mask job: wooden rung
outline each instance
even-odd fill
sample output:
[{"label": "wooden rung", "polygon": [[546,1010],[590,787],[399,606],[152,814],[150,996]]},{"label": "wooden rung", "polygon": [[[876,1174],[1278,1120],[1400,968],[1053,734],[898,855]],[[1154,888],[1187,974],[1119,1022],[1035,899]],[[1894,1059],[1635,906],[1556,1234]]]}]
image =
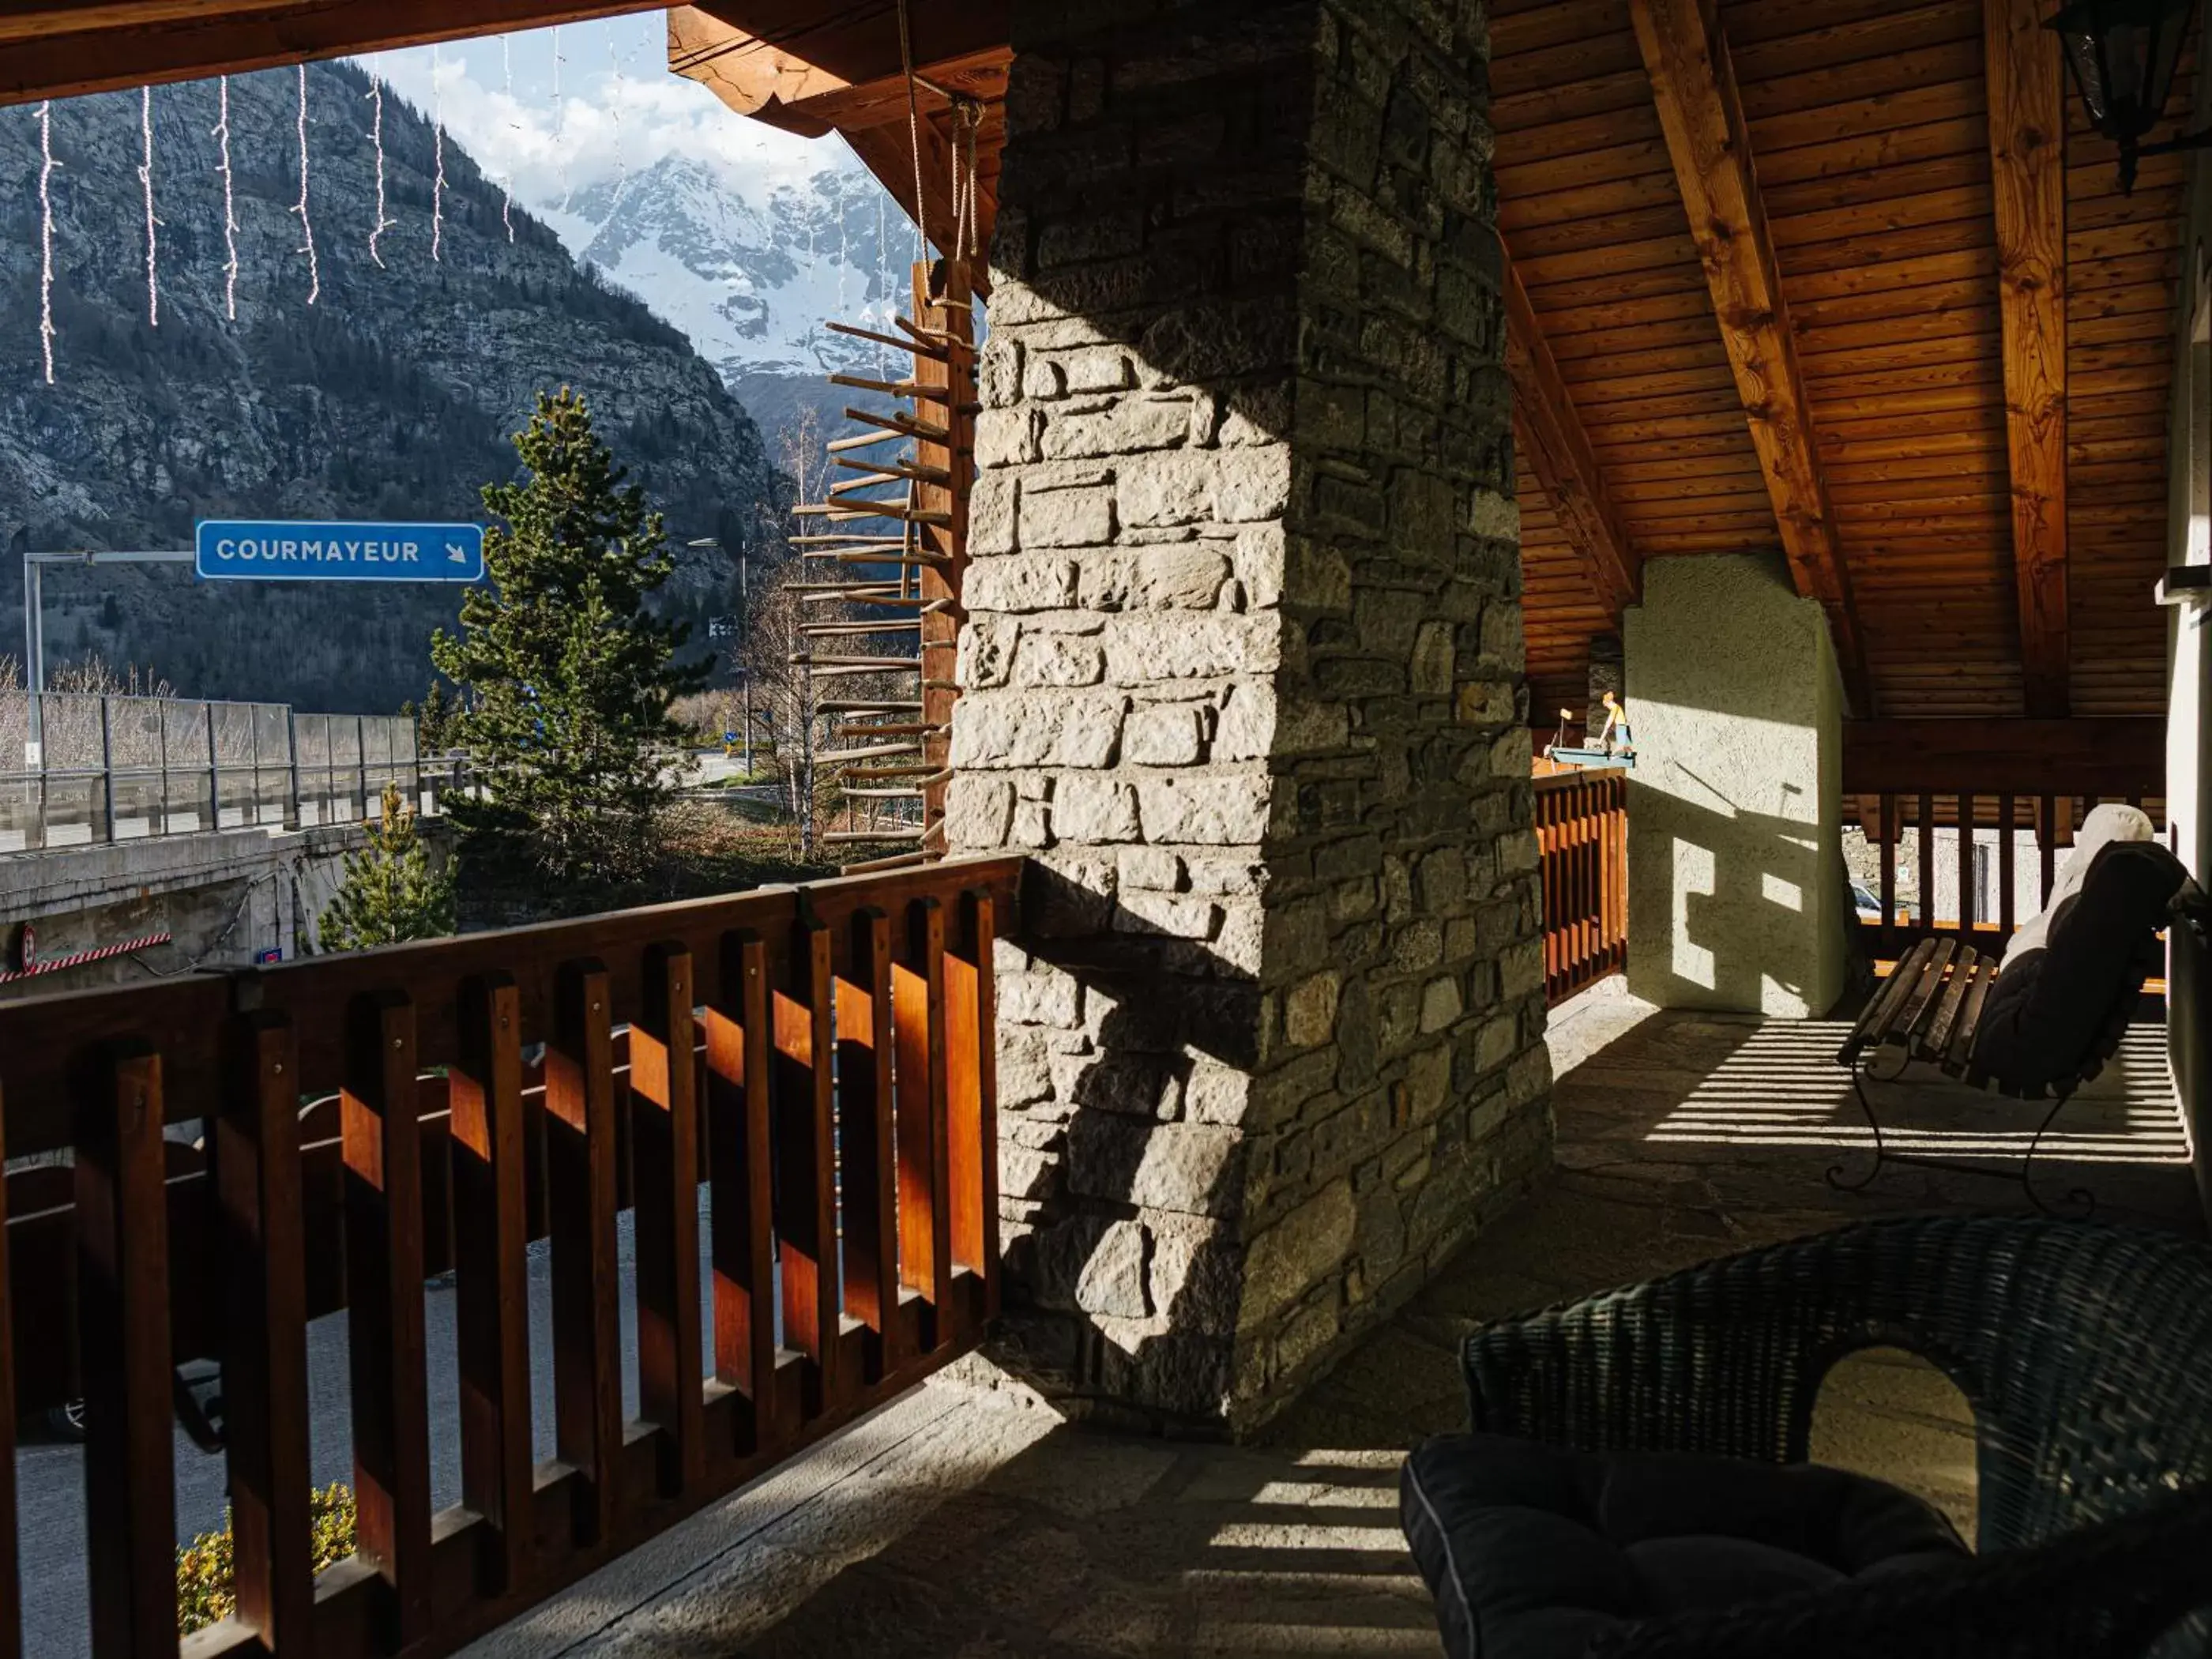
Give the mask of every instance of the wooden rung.
[{"label": "wooden rung", "polygon": [[830,734],[833,741],[852,737],[929,735],[941,732],[947,728],[941,724],[923,721],[861,726],[834,726]]},{"label": "wooden rung", "polygon": [[848,798],[858,799],[920,799],[926,792],[919,786],[886,787],[883,788],[854,787],[848,784],[841,791]]},{"label": "wooden rung", "polygon": [[806,551],[800,556],[804,559],[851,564],[889,565],[919,568],[941,567],[951,563],[950,560],[939,556],[920,553],[880,554],[848,550],[834,552]]},{"label": "wooden rung", "polygon": [[935,343],[924,340],[907,339],[848,324],[832,320],[824,325],[830,331],[851,337],[865,340],[940,362],[948,361],[949,353]]},{"label": "wooden rung", "polygon": [[915,398],[941,404],[950,402],[951,388],[941,385],[932,385],[911,380],[894,382],[854,375],[834,374],[828,377],[830,384],[854,389],[866,390],[896,398]]},{"label": "wooden rung", "polygon": [[920,744],[908,742],[879,745],[861,750],[825,751],[818,757],[826,762],[855,763],[863,760],[896,755],[915,754],[920,752]]},{"label": "wooden rung", "polygon": [[919,662],[913,659],[891,657],[799,653],[787,659],[793,665],[817,668],[861,669],[874,672],[898,672],[919,669]]},{"label": "wooden rung", "polygon": [[839,466],[865,472],[872,477],[884,480],[897,478],[933,484],[949,485],[952,474],[945,468],[915,463],[867,463],[850,461],[839,458],[836,463]]},{"label": "wooden rung", "polygon": [[926,442],[945,443],[951,435],[948,428],[900,413],[886,414],[847,407],[843,411],[846,417],[854,422],[896,433]]},{"label": "wooden rung", "polygon": [[[875,873],[922,866],[937,861],[937,854],[924,851],[903,853],[840,866],[840,874],[846,875]],[[903,1335],[903,1322],[895,1321],[894,1327]]]},{"label": "wooden rung", "polygon": [[831,441],[825,446],[827,453],[834,455],[857,449],[892,442],[906,435],[894,431],[886,430],[848,436]]},{"label": "wooden rung", "polygon": [[942,343],[959,348],[973,349],[973,342],[966,337],[945,330],[929,328],[920,325],[901,313],[894,317],[896,325],[911,336],[918,339],[933,343]]},{"label": "wooden rung", "polygon": [[924,830],[899,830],[826,832],[817,838],[825,842],[843,844],[909,842],[923,840],[927,832]]},{"label": "wooden rung", "polygon": [[920,701],[893,700],[851,701],[824,701],[817,702],[818,711],[827,714],[859,714],[875,712],[888,713],[905,713],[919,711],[923,706]]},{"label": "wooden rung", "polygon": [[801,623],[798,629],[801,634],[811,638],[848,637],[863,637],[878,633],[918,631],[923,624],[919,618],[872,622]]},{"label": "wooden rung", "polygon": [[896,547],[905,545],[902,541],[877,533],[820,532],[788,538],[789,544],[795,546],[839,545],[870,545],[886,544]]}]

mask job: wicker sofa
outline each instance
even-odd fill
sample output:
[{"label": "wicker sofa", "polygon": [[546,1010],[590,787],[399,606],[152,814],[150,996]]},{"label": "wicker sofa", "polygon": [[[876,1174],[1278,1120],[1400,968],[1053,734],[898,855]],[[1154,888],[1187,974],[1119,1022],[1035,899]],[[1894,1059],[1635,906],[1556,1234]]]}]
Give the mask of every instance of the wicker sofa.
[{"label": "wicker sofa", "polygon": [[[2212,1249],[2180,1237],[2062,1221],[2010,1217],[1886,1219],[1791,1242],[1481,1329],[1464,1349],[1474,1433],[1428,1442],[1407,1463],[1401,1510],[1455,1659],[1576,1653],[1752,1659],[1939,1656],[2212,1656]],[[1494,1464],[1532,1455],[1577,1460],[1542,1491],[1599,1491],[1607,1467],[1670,1469],[1701,1529],[1727,1532],[1712,1496],[1738,1480],[1847,1480],[1908,1504],[1917,1501],[1858,1477],[1776,1467],[1803,1465],[1820,1379],[1838,1357],[1869,1346],[1900,1346],[1939,1364],[1971,1401],[1978,1430],[1978,1553],[1909,1537],[1898,1547],[1924,1552],[1863,1573],[1819,1563],[1826,1587],[1656,1613],[1636,1601],[1630,1570],[1583,1576],[1582,1594],[1610,1605],[1545,1609],[1526,1572],[1481,1559],[1492,1541],[1527,1536],[1528,1511],[1487,1531],[1468,1508],[1470,1490],[1499,1498]],[[1510,1473],[1508,1502],[1550,1502]],[[1595,1547],[1625,1560],[1635,1540],[1601,1538]],[[1595,1509],[1571,1522],[1598,1528]]]}]

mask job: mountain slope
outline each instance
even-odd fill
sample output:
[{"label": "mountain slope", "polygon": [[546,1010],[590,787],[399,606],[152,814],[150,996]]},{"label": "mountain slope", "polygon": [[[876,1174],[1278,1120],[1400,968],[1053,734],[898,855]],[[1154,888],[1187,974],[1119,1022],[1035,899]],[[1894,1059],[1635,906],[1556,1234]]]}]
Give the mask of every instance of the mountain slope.
[{"label": "mountain slope", "polygon": [[[313,302],[298,193],[297,80],[290,70],[233,78],[228,88],[238,276],[235,319],[226,315],[224,222],[214,82],[156,88],[153,94],[159,325],[149,318],[137,94],[70,100],[52,106],[56,382],[45,385],[40,356],[39,137],[35,109],[0,114],[0,529],[42,547],[183,546],[198,517],[481,519],[480,486],[516,470],[506,438],[526,417],[537,392],[569,384],[590,398],[603,435],[665,514],[672,541],[715,536],[731,548],[757,534],[778,488],[756,426],[684,335],[571,257],[553,229],[514,204],[503,225],[500,191],[449,138],[438,226],[432,227],[437,140],[428,121],[387,94],[384,105],[386,228],[373,260],[376,171],[367,76],[346,64],[308,68],[309,210],[319,289]],[[377,710],[419,692],[428,675],[427,635],[457,606],[453,589],[204,584],[166,569],[49,576],[49,653],[93,648],[153,664],[188,695],[289,698],[305,707]],[[700,616],[724,606],[730,564],[712,551],[684,553],[671,603]],[[20,604],[20,568],[0,560],[0,605]]]}]

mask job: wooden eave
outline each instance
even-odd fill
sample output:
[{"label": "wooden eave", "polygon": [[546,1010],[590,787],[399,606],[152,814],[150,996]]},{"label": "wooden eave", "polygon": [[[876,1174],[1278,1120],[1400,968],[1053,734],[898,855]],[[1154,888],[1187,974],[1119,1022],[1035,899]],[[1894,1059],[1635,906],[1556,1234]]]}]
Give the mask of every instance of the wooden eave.
[{"label": "wooden eave", "polygon": [[659,9],[652,0],[21,0],[0,9],[0,105],[185,80]]},{"label": "wooden eave", "polygon": [[1003,143],[1006,81],[1011,56],[1007,0],[916,0],[908,11],[909,42],[915,77],[910,100],[896,9],[854,9],[845,0],[709,0],[709,3],[671,9],[668,15],[670,68],[710,88],[732,111],[806,137],[838,133],[940,250],[948,247],[954,221],[952,185],[958,105],[965,105],[976,120],[977,197],[976,246],[987,250],[995,216],[998,159]]}]

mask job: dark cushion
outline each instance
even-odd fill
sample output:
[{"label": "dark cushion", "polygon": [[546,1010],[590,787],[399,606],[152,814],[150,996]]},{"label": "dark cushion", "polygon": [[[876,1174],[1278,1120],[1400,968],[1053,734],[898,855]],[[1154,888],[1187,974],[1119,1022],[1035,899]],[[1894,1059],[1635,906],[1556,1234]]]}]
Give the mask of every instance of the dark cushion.
[{"label": "dark cushion", "polygon": [[1639,1619],[1735,1605],[1895,1572],[1942,1569],[1969,1555],[1950,1523],[1918,1498],[1871,1478],[1812,1465],[1782,1466],[1689,1454],[1587,1454],[1500,1435],[1467,1434],[1432,1438],[1411,1455],[1401,1474],[1401,1521],[1437,1606],[1447,1650],[1455,1659],[1553,1659],[1581,1654],[1591,1640]]},{"label": "dark cushion", "polygon": [[1986,997],[1970,1064],[2008,1088],[2039,1091],[2055,1081],[2094,1074],[2100,1037],[2124,1000],[2130,1001],[2140,991],[2143,969],[2155,952],[2155,934],[2166,923],[2167,905],[2187,877],[2173,854],[2156,842],[2113,842],[2099,849],[2077,892],[2054,905],[2043,947],[2008,952]]}]

